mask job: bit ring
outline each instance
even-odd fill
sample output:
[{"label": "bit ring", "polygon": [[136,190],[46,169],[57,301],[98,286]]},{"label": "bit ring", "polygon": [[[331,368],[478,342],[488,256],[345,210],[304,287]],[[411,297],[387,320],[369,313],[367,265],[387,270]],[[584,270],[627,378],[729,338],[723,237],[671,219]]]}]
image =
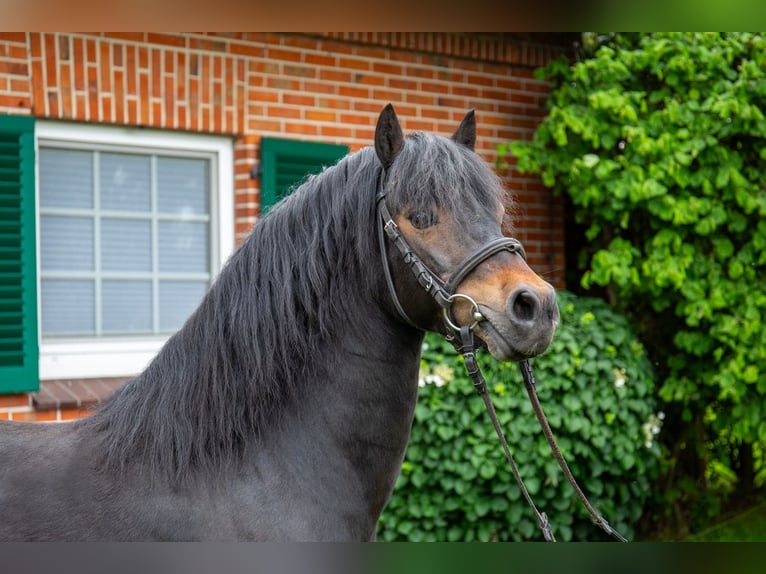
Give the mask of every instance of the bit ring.
[{"label": "bit ring", "polygon": [[469,326],[469,330],[473,330],[479,322],[483,321],[484,317],[481,313],[478,305],[474,299],[467,295],[460,293],[454,293],[447,298],[447,300],[450,304],[442,309],[445,321],[450,328],[457,332],[461,331],[461,326],[457,325],[453,319],[452,314],[452,306],[456,299],[463,299],[469,302],[473,308],[473,316],[474,322]]}]

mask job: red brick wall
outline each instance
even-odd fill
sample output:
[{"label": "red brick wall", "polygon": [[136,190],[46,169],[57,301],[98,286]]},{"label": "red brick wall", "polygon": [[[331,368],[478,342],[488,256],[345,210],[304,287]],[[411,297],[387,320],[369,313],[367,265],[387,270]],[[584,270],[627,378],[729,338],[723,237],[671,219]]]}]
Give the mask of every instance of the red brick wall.
[{"label": "red brick wall", "polygon": [[[259,141],[263,135],[342,143],[354,150],[371,143],[376,116],[386,103],[393,102],[405,130],[425,130],[450,134],[468,109],[477,109],[479,152],[493,162],[497,143],[529,137],[542,116],[548,85],[534,78],[533,69],[564,52],[561,46],[546,45],[533,35],[523,38],[432,33],[349,33],[281,34],[257,33],[204,34],[111,33],[107,34],[43,33],[1,33],[0,38],[0,113],[29,114],[41,117],[232,135],[235,139],[235,215],[237,240],[244,238],[259,215],[260,182],[250,178],[251,169],[259,160]],[[515,234],[524,243],[532,266],[561,288],[564,274],[562,205],[537,180],[511,172],[507,183],[519,202]]]},{"label": "red brick wall", "polygon": [[[387,102],[393,103],[406,131],[425,130],[450,135],[469,108],[477,110],[479,154],[494,162],[497,143],[529,137],[544,113],[541,107],[549,88],[534,78],[533,69],[564,52],[561,46],[544,44],[541,37],[477,36],[435,33],[198,34],[112,33],[0,33],[0,113],[31,114],[41,118],[94,122],[230,135],[234,139],[236,239],[241,240],[255,223],[260,212],[260,181],[250,178],[251,169],[259,162],[261,136],[276,136],[347,144],[352,151],[371,143],[378,113]],[[506,182],[517,200],[516,235],[525,245],[532,267],[562,288],[564,271],[562,206],[537,179],[509,172]],[[29,395],[0,396],[0,419],[63,420],[85,414],[83,409],[36,410]]]}]

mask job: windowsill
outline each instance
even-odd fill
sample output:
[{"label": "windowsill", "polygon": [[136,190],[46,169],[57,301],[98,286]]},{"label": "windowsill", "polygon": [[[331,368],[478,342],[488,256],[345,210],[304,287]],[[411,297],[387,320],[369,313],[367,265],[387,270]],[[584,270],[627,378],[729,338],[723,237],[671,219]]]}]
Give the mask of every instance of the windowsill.
[{"label": "windowsill", "polygon": [[87,379],[59,380],[41,381],[40,390],[30,394],[33,408],[39,411],[72,408],[84,408],[93,407],[105,401],[129,379],[121,377],[119,378]]},{"label": "windowsill", "polygon": [[40,379],[45,380],[109,379],[131,377],[144,370],[166,341],[168,337],[151,337],[143,339],[120,338],[53,340],[43,340],[40,346]]}]

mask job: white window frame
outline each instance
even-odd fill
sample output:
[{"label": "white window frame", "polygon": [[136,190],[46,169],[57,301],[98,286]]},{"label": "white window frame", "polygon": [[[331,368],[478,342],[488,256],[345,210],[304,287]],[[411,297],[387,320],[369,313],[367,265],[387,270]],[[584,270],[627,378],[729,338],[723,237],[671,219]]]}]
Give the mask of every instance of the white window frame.
[{"label": "white window frame", "polygon": [[[35,123],[36,158],[39,158],[39,146],[48,144],[63,145],[70,143],[133,148],[155,149],[163,153],[176,151],[212,154],[211,178],[216,189],[212,193],[210,218],[211,222],[211,270],[214,278],[235,248],[234,218],[234,178],[233,141],[228,137],[203,134],[191,134],[127,127],[116,127],[40,120]],[[170,336],[139,336],[109,337],[103,339],[80,337],[45,339],[40,336],[39,368],[41,380],[132,376],[142,371],[153,358]],[[38,301],[40,288],[39,227],[41,220],[37,209]],[[39,159],[36,159],[36,202],[39,206]],[[37,320],[41,322],[41,312]]]}]

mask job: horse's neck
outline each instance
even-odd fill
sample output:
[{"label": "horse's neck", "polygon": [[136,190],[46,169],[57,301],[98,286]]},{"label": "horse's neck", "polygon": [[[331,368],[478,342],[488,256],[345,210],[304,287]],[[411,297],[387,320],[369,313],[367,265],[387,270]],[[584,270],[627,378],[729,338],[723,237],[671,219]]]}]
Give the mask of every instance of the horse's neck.
[{"label": "horse's neck", "polygon": [[301,451],[314,471],[336,475],[336,481],[327,481],[322,487],[329,485],[328,498],[334,496],[332,484],[346,485],[337,504],[343,505],[356,498],[364,507],[374,525],[390,495],[399,472],[409,438],[417,395],[417,384],[422,334],[408,330],[405,334],[387,329],[378,331],[368,329],[363,333],[348,329],[328,353],[334,356],[323,379],[305,388],[306,396],[296,405],[299,415],[285,422],[277,439],[280,450]]}]

